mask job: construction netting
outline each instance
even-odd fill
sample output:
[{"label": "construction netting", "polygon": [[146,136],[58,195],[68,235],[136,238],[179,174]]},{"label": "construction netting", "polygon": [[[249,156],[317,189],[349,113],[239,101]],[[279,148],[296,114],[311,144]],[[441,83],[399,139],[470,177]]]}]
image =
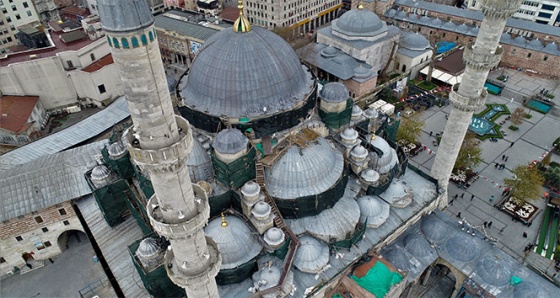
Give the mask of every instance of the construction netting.
[{"label": "construction netting", "polygon": [[244,280],[251,277],[253,273],[257,270],[257,256],[251,260],[241,265],[231,269],[221,269],[216,277],[216,282],[220,285],[224,285],[242,282]]},{"label": "construction netting", "polygon": [[[257,119],[252,119],[248,118],[240,119],[240,124],[232,124],[232,127],[237,128],[244,132],[248,129],[253,129],[256,138],[260,138],[271,135],[278,131],[286,130],[295,126],[306,119],[311,110],[315,107],[316,101],[316,93],[314,89],[308,97],[304,104],[298,108],[284,112],[275,114],[268,117]],[[189,123],[198,128],[213,133],[217,132],[224,127],[220,117],[207,114],[191,108],[187,106],[179,107],[180,114],[189,121]]]},{"label": "construction netting", "polygon": [[326,125],[330,129],[337,129],[349,123],[351,118],[353,103],[353,99],[348,99],[346,103],[346,107],[343,111],[334,113],[330,112],[325,112],[320,109],[318,110],[320,118]]},{"label": "construction netting", "polygon": [[113,227],[125,221],[129,211],[126,192],[130,190],[127,184],[124,180],[119,180],[114,183],[109,185],[98,188],[93,190],[93,194],[97,202],[105,220],[109,226]]},{"label": "construction netting", "polygon": [[342,177],[330,188],[319,194],[309,196],[305,196],[291,199],[281,199],[275,198],[275,201],[279,210],[283,217],[289,219],[316,215],[324,210],[332,208],[339,200],[343,196],[348,180],[348,171],[345,167]]},{"label": "construction netting", "polygon": [[210,213],[210,217],[212,218],[220,215],[221,212],[226,209],[231,208],[232,204],[232,192],[234,192],[230,190],[223,193],[215,195],[209,197]]},{"label": "construction netting", "polygon": [[331,243],[331,247],[338,248],[349,248],[354,244],[355,244],[364,238],[362,237],[365,233],[367,225],[367,219],[365,223],[365,224],[358,226],[353,235],[349,239],[338,241]]},{"label": "construction netting", "polygon": [[385,296],[392,286],[397,284],[403,280],[403,276],[397,272],[392,272],[386,265],[379,261],[377,261],[375,265],[361,278],[354,275],[351,276],[352,281],[353,280],[360,286],[369,292],[375,295],[375,297],[381,298]]},{"label": "construction netting", "polygon": [[227,187],[234,188],[240,187],[248,181],[255,178],[255,157],[256,151],[253,146],[245,155],[235,160],[230,163],[226,163],[220,160],[211,151],[211,158],[215,173],[215,178]]},{"label": "construction netting", "polygon": [[139,171],[138,167],[134,167],[135,172],[135,176],[138,183],[138,185],[144,196],[144,197],[149,199],[155,193],[151,181],[147,178]]},{"label": "construction netting", "polygon": [[134,176],[135,172],[134,167],[131,162],[129,156],[128,152],[124,155],[118,159],[114,159],[110,158],[108,152],[106,145],[101,151],[103,159],[104,164],[106,164],[113,172],[117,173],[120,177],[124,179],[128,179]]}]

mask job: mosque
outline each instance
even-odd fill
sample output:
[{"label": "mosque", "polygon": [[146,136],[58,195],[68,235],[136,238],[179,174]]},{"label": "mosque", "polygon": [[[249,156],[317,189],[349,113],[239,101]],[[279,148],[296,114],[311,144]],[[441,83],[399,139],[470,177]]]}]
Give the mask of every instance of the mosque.
[{"label": "mosque", "polygon": [[[510,277],[491,256],[493,250],[480,233],[469,236],[451,227],[456,224],[435,210],[443,197],[436,180],[409,165],[403,149],[394,142],[398,121],[377,110],[355,105],[345,84],[338,82],[326,83],[319,92],[317,79],[309,67],[302,63],[289,45],[274,33],[251,25],[244,15],[239,0],[240,15],[231,30],[222,30],[207,40],[188,72],[179,83],[180,117],[173,112],[151,16],[144,0],[113,1],[98,0],[99,12],[115,61],[121,72],[133,125],[104,148],[102,162],[85,175],[109,225],[120,225],[126,208],[143,228],[144,237],[129,247],[136,268],[148,292],[155,296],[186,295],[190,297],[274,297],[331,296],[338,292],[351,291],[348,284],[339,289],[357,267],[376,259],[389,271],[372,277],[396,276],[382,284],[387,297],[399,297],[407,287],[430,275],[432,264],[444,254],[457,277],[455,294],[469,284],[482,284],[489,277],[501,273],[499,283],[488,286],[490,293],[505,293],[504,279]],[[124,189],[123,178],[138,188],[135,199],[125,201],[114,196]],[[358,18],[357,23],[372,21]],[[337,23],[342,25],[344,14]],[[469,251],[474,246],[481,249]]]}]

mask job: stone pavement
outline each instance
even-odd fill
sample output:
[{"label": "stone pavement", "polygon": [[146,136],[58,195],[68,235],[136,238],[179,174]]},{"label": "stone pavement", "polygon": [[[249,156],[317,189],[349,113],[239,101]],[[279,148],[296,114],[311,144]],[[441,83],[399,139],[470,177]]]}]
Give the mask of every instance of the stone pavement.
[{"label": "stone pavement", "polygon": [[[498,238],[497,246],[521,262],[524,256],[524,249],[527,244],[536,242],[536,238],[543,218],[543,212],[539,213],[535,219],[532,226],[528,227],[519,222],[513,222],[510,216],[492,206],[501,198],[503,179],[512,177],[510,170],[519,165],[526,164],[534,160],[540,160],[545,153],[550,149],[554,140],[560,136],[560,119],[550,115],[544,115],[531,110],[532,119],[525,119],[519,130],[515,132],[508,129],[509,121],[502,126],[502,130],[507,132],[507,136],[497,142],[485,141],[481,143],[483,161],[476,169],[480,174],[480,178],[467,189],[461,189],[451,182],[448,190],[449,200],[457,193],[459,198],[447,207],[445,211],[455,216],[461,211],[461,217],[474,225],[481,225],[485,222],[492,221],[492,225],[488,232],[489,237]],[[427,146],[430,150],[422,152],[412,159],[410,163],[429,173],[438,148],[432,144],[435,138],[428,135],[431,130],[435,134],[443,130],[447,115],[451,109],[450,105],[442,108],[433,107],[423,113],[422,117],[425,123],[420,141]],[[511,73],[506,86],[520,90],[528,95],[543,88],[549,89],[555,96],[554,102],[560,105],[560,89],[558,81],[544,79],[540,79],[535,75],[528,75],[524,73],[507,69],[505,73]],[[497,96],[490,95],[486,103],[496,103],[505,104],[512,111],[521,106],[520,102]],[[499,170],[494,167],[495,162],[502,163],[502,155],[509,156],[505,169]],[[533,203],[544,211],[545,203],[542,199]],[[500,74],[501,70],[490,74],[490,77],[496,77]],[[552,159],[560,163],[560,156],[556,154]],[[496,199],[493,204],[488,199],[493,195]],[[522,236],[524,231],[528,232],[527,239]],[[495,122],[499,122],[507,116],[502,116]],[[470,200],[473,194],[475,199]],[[464,193],[464,198],[459,197]],[[499,233],[503,227],[504,231]]]}]

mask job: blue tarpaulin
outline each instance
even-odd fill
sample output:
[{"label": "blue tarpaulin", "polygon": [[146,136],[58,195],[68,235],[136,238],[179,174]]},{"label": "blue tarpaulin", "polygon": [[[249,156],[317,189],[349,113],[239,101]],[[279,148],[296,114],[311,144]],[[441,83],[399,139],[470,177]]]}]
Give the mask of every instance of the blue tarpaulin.
[{"label": "blue tarpaulin", "polygon": [[440,54],[448,51],[452,49],[456,46],[456,44],[455,42],[439,41],[441,42],[437,42],[437,47],[436,54]]}]

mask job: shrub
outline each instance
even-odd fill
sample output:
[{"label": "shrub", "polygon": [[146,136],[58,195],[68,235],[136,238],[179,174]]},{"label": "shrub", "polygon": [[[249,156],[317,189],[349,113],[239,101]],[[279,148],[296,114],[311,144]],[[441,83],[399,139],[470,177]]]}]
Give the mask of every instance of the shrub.
[{"label": "shrub", "polygon": [[531,119],[532,117],[532,115],[530,114],[526,114],[523,116],[527,119]]},{"label": "shrub", "polygon": [[549,163],[549,167],[560,167],[560,164],[554,161],[552,161]]},{"label": "shrub", "polygon": [[516,126],[512,125],[511,124],[508,128],[513,131],[517,131],[519,128]]}]

